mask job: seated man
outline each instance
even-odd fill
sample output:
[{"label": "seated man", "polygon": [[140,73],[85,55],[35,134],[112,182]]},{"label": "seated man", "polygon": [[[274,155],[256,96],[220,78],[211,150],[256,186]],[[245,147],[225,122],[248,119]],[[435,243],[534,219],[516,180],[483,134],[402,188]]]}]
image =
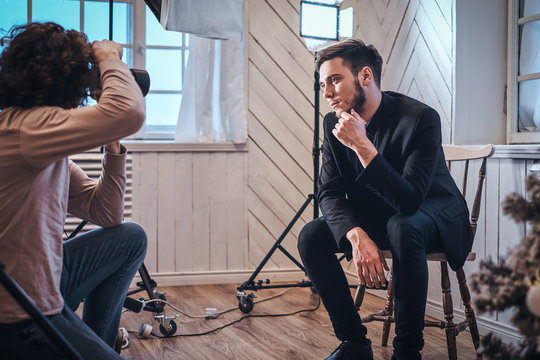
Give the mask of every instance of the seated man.
[{"label": "seated man", "polygon": [[441,144],[440,120],[436,111],[421,102],[394,92],[380,92],[382,59],[375,48],[358,40],[350,39],[317,52],[316,64],[325,97],[334,111],[326,115],[324,121],[324,138],[318,197],[323,216],[307,224],[299,235],[298,246],[303,263],[330,316],[336,336],[342,343],[327,359],[373,359],[371,343],[366,337],[367,331],[355,309],[346,278],[334,253],[343,251],[349,260],[353,259],[360,282],[369,286],[379,287],[386,284],[385,271],[389,269],[379,249],[389,249],[393,255],[396,333],[393,359],[420,359],[421,355],[428,276],[426,253],[443,249],[453,270],[461,267],[472,246],[472,233],[468,218],[468,209],[446,166]]},{"label": "seated man", "polygon": [[[65,29],[55,23],[33,23],[11,29],[9,43],[0,56],[0,221],[0,259],[6,266],[7,271],[80,354],[85,358],[102,359],[121,358],[114,350],[123,303],[132,278],[142,264],[146,251],[146,235],[141,227],[133,223],[122,223],[126,175],[125,171],[126,149],[119,143],[120,139],[136,132],[144,122],[144,107],[142,93],[126,65],[121,61],[122,46],[110,41],[97,41],[90,45],[83,33]],[[62,353],[0,285],[0,352],[2,358],[45,359],[62,359]],[[97,183],[91,179],[67,156],[95,148],[105,144],[102,175]],[[67,212],[98,225],[102,227],[63,243],[62,234]],[[89,90],[100,95],[96,106],[78,107],[86,103]],[[84,298],[83,322],[72,312]]]}]

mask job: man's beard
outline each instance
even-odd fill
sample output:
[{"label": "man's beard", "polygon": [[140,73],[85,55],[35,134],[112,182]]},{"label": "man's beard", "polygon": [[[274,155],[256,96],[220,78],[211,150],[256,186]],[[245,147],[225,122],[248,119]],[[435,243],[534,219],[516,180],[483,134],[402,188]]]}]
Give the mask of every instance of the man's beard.
[{"label": "man's beard", "polygon": [[366,101],[366,97],[364,92],[357,78],[354,82],[355,88],[355,93],[353,96],[352,105],[351,109],[354,109],[356,113],[360,114],[363,112]]}]

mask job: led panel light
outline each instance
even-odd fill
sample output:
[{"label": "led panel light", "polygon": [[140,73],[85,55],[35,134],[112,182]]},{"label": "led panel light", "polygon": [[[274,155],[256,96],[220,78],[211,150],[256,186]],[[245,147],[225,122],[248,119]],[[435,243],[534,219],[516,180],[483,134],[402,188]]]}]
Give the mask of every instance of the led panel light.
[{"label": "led panel light", "polygon": [[338,30],[339,28],[339,6],[309,1],[301,1],[300,6],[300,36],[308,38],[328,40],[338,40],[339,36]]}]

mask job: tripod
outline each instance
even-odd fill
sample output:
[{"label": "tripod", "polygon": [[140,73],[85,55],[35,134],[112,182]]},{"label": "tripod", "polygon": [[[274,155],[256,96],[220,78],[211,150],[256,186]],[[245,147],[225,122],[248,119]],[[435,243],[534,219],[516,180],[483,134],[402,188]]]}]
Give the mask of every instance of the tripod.
[{"label": "tripod", "polygon": [[[160,323],[160,332],[166,336],[171,336],[176,332],[177,328],[176,324],[173,319],[174,317],[166,316],[162,314],[164,310],[165,302],[159,301],[145,303],[129,296],[144,291],[146,291],[148,298],[147,300],[161,300],[166,301],[165,292],[157,291],[156,288],[157,284],[151,277],[144,263],[143,263],[139,269],[140,281],[136,283],[137,289],[132,290],[127,293],[123,306],[133,312],[138,313],[142,310],[148,311],[158,314],[153,316]],[[84,227],[88,223],[84,219],[67,238],[66,241],[76,236]]]},{"label": "tripod", "polygon": [[[246,290],[251,290],[255,291],[264,289],[275,288],[306,287],[312,287],[312,282],[303,280],[296,283],[288,284],[270,285],[270,279],[254,281],[257,276],[277,249],[284,254],[299,268],[307,275],[306,271],[302,264],[289,253],[281,244],[284,239],[311,201],[313,201],[313,219],[319,218],[319,209],[317,196],[318,192],[319,166],[319,158],[322,147],[319,146],[319,93],[320,89],[319,74],[316,70],[314,73],[314,128],[312,153],[313,159],[313,194],[308,194],[307,198],[291,220],[247,281],[238,287],[236,295],[239,302],[239,307],[242,312],[248,313],[252,310],[254,305],[253,301],[254,293],[246,294]],[[340,261],[346,256],[341,256]]]}]

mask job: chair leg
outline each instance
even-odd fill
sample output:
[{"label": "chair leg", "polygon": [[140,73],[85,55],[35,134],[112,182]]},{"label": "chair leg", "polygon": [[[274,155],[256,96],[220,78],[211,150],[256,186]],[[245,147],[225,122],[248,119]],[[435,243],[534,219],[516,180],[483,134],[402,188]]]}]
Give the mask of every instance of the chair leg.
[{"label": "chair leg", "polygon": [[448,272],[447,262],[441,262],[441,280],[442,294],[443,308],[445,316],[446,324],[445,329],[446,333],[448,354],[450,360],[457,360],[456,335],[456,326],[453,322],[453,306],[451,294],[451,287]]},{"label": "chair leg", "polygon": [[362,305],[365,293],[366,285],[364,284],[359,283],[356,289],[355,295],[354,298],[354,304],[357,311],[359,311],[361,306]]},{"label": "chair leg", "polygon": [[480,338],[477,325],[474,309],[472,307],[470,302],[471,300],[469,289],[467,285],[465,273],[461,267],[456,273],[459,285],[461,297],[465,308],[465,314],[468,321],[468,324],[474,347],[478,355],[478,350],[480,342]]},{"label": "chair leg", "polygon": [[391,324],[392,322],[390,318],[392,317],[394,308],[394,301],[393,278],[393,268],[390,269],[388,284],[387,297],[385,304],[385,308],[384,311],[387,316],[387,320],[384,320],[382,338],[382,346],[386,347],[388,342],[390,332]]}]

